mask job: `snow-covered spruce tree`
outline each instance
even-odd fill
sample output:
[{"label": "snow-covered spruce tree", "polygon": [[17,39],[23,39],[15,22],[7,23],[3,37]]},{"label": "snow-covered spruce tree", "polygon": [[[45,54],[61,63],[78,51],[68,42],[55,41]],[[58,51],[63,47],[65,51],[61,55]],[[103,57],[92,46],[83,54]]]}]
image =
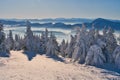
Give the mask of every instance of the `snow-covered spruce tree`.
[{"label": "snow-covered spruce tree", "polygon": [[84,40],[80,39],[80,41],[78,43],[77,41],[75,45],[74,49],[75,47],[72,57],[73,62],[78,61],[80,63],[84,63],[85,62],[86,52],[85,44],[83,43],[85,43]]},{"label": "snow-covered spruce tree", "polygon": [[110,54],[111,53],[112,53],[116,47],[117,46],[117,42],[115,38],[113,32],[114,34],[114,30],[111,28],[109,28],[106,38],[106,43],[107,45],[106,46]]},{"label": "snow-covered spruce tree", "polygon": [[[101,35],[99,34],[99,30],[95,30],[95,33],[94,30],[92,34],[91,34],[93,37],[93,43],[94,41],[93,45],[91,45],[88,52],[87,53],[85,64],[86,62],[86,64],[98,66],[101,65],[106,62],[106,58],[104,52],[105,46],[106,48],[106,43],[104,42],[103,35]],[[106,29],[103,30],[104,34],[103,32],[105,38],[106,34]]]},{"label": "snow-covered spruce tree", "polygon": [[115,38],[113,32],[114,34],[114,30],[111,28],[109,28],[104,38],[105,38],[106,48],[105,47],[105,52],[104,52],[106,56],[107,60],[107,62],[112,63],[113,59],[113,58],[112,54],[115,49],[117,45],[117,42]]},{"label": "snow-covered spruce tree", "polygon": [[49,39],[46,45],[46,55],[49,56],[57,56],[58,54],[58,44],[56,40],[56,38],[52,33],[52,31]]},{"label": "snow-covered spruce tree", "polygon": [[25,34],[24,37],[22,37],[19,35],[18,34],[19,41],[18,39],[19,44],[18,48],[21,50],[25,50],[25,36],[26,38]]},{"label": "snow-covered spruce tree", "polygon": [[87,46],[89,47],[94,44],[95,44],[95,31],[94,24],[91,29],[89,31],[87,37]]},{"label": "snow-covered spruce tree", "polygon": [[45,32],[42,32],[41,37],[41,39],[46,46],[47,43],[49,38],[48,37],[48,33],[49,33],[46,27]]},{"label": "snow-covered spruce tree", "polygon": [[86,66],[87,65],[98,66],[103,65],[106,61],[106,59],[104,55],[103,54],[101,47],[100,47],[97,45],[93,45],[93,47],[92,45],[87,53],[87,55],[85,61]]},{"label": "snow-covered spruce tree", "polygon": [[46,47],[48,46],[46,46],[49,39],[48,34],[49,33],[46,27],[45,32],[42,32],[40,40],[40,53],[45,54],[46,52]]},{"label": "snow-covered spruce tree", "polygon": [[115,65],[120,69],[120,45],[116,47],[113,53],[113,57]]},{"label": "snow-covered spruce tree", "polygon": [[49,42],[48,41],[48,31],[46,27],[45,32],[45,43]]},{"label": "snow-covered spruce tree", "polygon": [[[20,39],[20,36],[16,34],[15,34],[15,40],[14,40],[14,50],[21,50],[23,45],[22,43],[23,43],[23,40],[22,39]],[[22,42],[22,43],[21,42]]]},{"label": "snow-covered spruce tree", "polygon": [[34,36],[35,47],[33,48],[35,48],[34,51],[41,54],[41,50],[40,47],[41,49],[40,37],[41,36],[35,35]]},{"label": "snow-covered spruce tree", "polygon": [[34,51],[34,46],[35,46],[34,42],[34,38],[33,33],[31,30],[30,22],[28,20],[26,23],[27,28],[25,37],[24,41],[25,39],[25,44],[24,49],[28,51]]},{"label": "snow-covered spruce tree", "polygon": [[86,28],[84,24],[83,23],[82,28],[81,30],[78,30],[77,35],[76,42],[74,47],[74,51],[72,56],[72,60],[73,62],[78,61],[80,63],[84,63],[85,62],[86,52],[87,54],[87,49],[86,45],[88,38],[87,40],[87,35],[88,31],[87,33]]},{"label": "snow-covered spruce tree", "polygon": [[40,53],[45,54],[46,52],[46,47],[45,36],[44,32],[42,32],[40,40]]},{"label": "snow-covered spruce tree", "polygon": [[72,58],[73,52],[74,52],[74,48],[76,41],[76,36],[73,37],[71,34],[71,38],[70,42],[67,47],[65,51],[66,57],[71,58]]},{"label": "snow-covered spruce tree", "polygon": [[14,46],[14,50],[19,50],[19,39],[17,34],[15,34]]},{"label": "snow-covered spruce tree", "polygon": [[7,49],[12,50],[13,50],[14,46],[14,42],[13,35],[11,30],[9,30],[9,33],[5,41],[5,42],[7,46],[6,45]]},{"label": "snow-covered spruce tree", "polygon": [[10,52],[9,51],[6,47],[7,45],[5,43],[5,35],[3,31],[3,25],[4,24],[0,23],[0,57],[9,57],[10,56]]},{"label": "snow-covered spruce tree", "polygon": [[65,55],[66,45],[64,38],[62,42],[61,41],[60,50],[60,55],[64,57],[65,57],[66,53]]},{"label": "snow-covered spruce tree", "polygon": [[[27,28],[25,38],[25,50],[30,51],[37,53],[38,53],[42,52],[40,50],[41,47],[39,46],[41,45],[40,41],[40,37],[36,35],[33,35],[33,33],[31,29],[30,22],[28,20],[27,22],[26,25],[27,23]],[[44,36],[46,37],[48,36]],[[47,38],[45,38],[45,39],[46,39]]]}]

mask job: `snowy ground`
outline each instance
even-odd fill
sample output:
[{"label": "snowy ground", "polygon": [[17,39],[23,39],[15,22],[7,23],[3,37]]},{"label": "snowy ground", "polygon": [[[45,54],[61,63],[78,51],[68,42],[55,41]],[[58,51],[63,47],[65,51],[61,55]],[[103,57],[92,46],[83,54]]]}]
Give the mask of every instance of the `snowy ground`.
[{"label": "snowy ground", "polygon": [[0,80],[120,80],[120,74],[116,73],[117,72],[108,71],[100,68],[96,68],[91,66],[87,66],[78,64],[74,64],[70,63],[71,64],[66,64],[62,62],[58,61],[53,60],[55,59],[49,58],[48,58],[44,55],[38,55],[35,57],[30,61],[28,60],[26,55],[22,54],[22,51],[11,51],[11,57],[9,58],[1,58],[0,56]]}]

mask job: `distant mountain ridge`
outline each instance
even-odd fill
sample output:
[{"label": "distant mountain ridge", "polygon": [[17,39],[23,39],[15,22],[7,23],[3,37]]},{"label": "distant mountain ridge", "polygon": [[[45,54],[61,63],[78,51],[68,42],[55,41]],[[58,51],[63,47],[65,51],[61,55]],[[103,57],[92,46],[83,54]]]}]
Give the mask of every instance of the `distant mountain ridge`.
[{"label": "distant mountain ridge", "polygon": [[37,21],[50,23],[55,22],[53,23],[58,23],[61,22],[59,23],[68,22],[92,22],[93,20],[93,19],[79,18],[57,18],[53,19],[51,18],[48,18],[44,19],[0,19],[1,20],[14,21],[27,21],[25,20],[33,21]]},{"label": "distant mountain ridge", "polygon": [[99,18],[95,20],[90,24],[94,24],[95,27],[99,29],[101,29],[105,27],[106,25],[106,28],[110,27],[117,30],[120,30],[120,22],[115,22],[105,19]]},{"label": "distant mountain ridge", "polygon": [[[36,19],[29,19],[31,22],[34,21],[46,21],[46,23],[42,23],[42,24],[38,22],[30,23],[31,26],[36,27],[42,27],[57,28],[73,28],[77,26],[77,27],[80,26],[80,28],[82,24],[80,23],[72,24],[66,24],[63,22],[72,22],[72,21],[74,22],[72,23],[77,22],[81,20],[81,22],[83,22],[86,26],[86,27],[90,28],[94,23],[95,28],[99,29],[103,29],[106,25],[106,28],[110,27],[116,30],[120,30],[120,24],[119,20],[111,20],[100,18],[98,18],[94,20],[89,20],[89,18],[87,23],[87,19],[73,18],[69,19],[59,18],[57,19],[44,19],[40,20]],[[16,20],[15,19],[13,20],[12,20],[8,19],[10,20],[0,19],[0,23],[1,22],[6,25],[13,25],[22,26],[26,26],[26,21],[27,19],[20,20]],[[52,23],[52,21],[54,22],[56,23]]]}]

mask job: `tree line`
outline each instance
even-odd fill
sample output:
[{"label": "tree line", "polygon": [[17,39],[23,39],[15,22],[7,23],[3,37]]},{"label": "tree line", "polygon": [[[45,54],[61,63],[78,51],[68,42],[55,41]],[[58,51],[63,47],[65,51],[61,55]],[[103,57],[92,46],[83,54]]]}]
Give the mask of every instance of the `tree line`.
[{"label": "tree line", "polygon": [[[28,20],[26,23],[26,32],[24,37],[22,38],[21,39],[20,35],[16,34],[14,39],[13,36],[12,31],[10,30],[8,35],[6,36],[3,29],[3,24],[0,23],[0,56],[5,57],[9,57],[10,55],[10,50],[21,50],[38,53],[39,54],[45,54],[48,56],[58,56],[60,55],[65,58],[70,58],[71,60],[71,62],[77,62],[83,64],[97,66],[103,65],[106,63],[110,63],[115,64],[119,69],[120,67],[120,45],[118,44],[114,34],[114,30],[111,28],[107,28],[109,29],[104,28],[102,31],[102,34],[99,33],[99,30],[95,29],[93,24],[92,28],[91,26],[91,29],[87,30],[85,25],[83,24],[81,28],[77,28],[76,35],[73,36],[73,35],[70,36],[71,38],[70,42],[63,40],[59,45],[54,34],[46,29],[45,30],[41,35],[34,35],[31,29],[30,23]],[[120,38],[118,38],[119,42],[120,40]]]}]

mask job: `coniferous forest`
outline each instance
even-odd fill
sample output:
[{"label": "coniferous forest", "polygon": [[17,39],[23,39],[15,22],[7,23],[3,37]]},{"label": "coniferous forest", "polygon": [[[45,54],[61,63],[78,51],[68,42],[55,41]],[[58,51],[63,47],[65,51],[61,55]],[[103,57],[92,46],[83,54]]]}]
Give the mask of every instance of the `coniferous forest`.
[{"label": "coniferous forest", "polygon": [[[24,54],[33,56],[37,54],[41,54],[40,55],[44,54],[47,56],[51,57],[55,57],[60,58],[59,56],[61,56],[63,58],[70,58],[70,63],[72,63],[76,62],[82,64],[90,65],[95,66],[101,66],[108,63],[110,64],[114,64],[118,68],[120,68],[120,46],[118,43],[120,38],[116,39],[114,33],[115,31],[111,28],[105,28],[102,30],[102,34],[99,33],[99,30],[94,28],[94,25],[88,30],[84,24],[82,24],[82,27],[76,29],[76,35],[73,36],[73,35],[70,36],[71,38],[70,42],[63,40],[59,45],[54,34],[53,33],[48,31],[46,27],[45,31],[40,35],[34,35],[31,29],[30,23],[28,20],[26,23],[26,32],[24,36],[25,37],[22,37],[18,34],[17,33],[13,39],[13,35],[11,30],[10,30],[8,35],[7,36],[4,32],[4,26],[1,22],[0,25],[0,56],[3,57],[7,57],[11,56],[11,55],[10,51],[13,50],[17,51],[20,50],[24,50],[25,53]],[[31,60],[30,57],[29,60]],[[32,54],[30,53],[33,52]]]}]

